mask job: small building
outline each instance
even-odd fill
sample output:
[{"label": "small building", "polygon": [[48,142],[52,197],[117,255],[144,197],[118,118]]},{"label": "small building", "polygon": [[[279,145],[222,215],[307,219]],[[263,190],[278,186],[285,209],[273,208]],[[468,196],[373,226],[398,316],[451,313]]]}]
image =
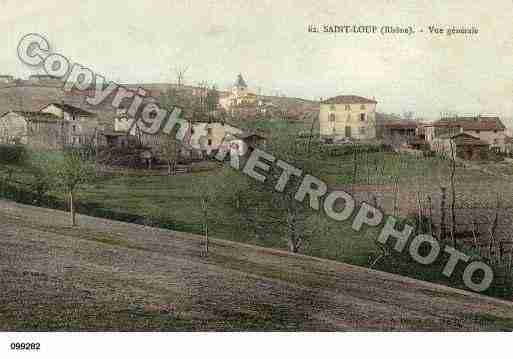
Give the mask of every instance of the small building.
[{"label": "small building", "polygon": [[110,131],[100,131],[99,134],[101,138],[101,143],[111,148],[125,148],[134,146],[139,142],[135,136],[131,135],[126,132]]},{"label": "small building", "polygon": [[400,144],[413,141],[417,137],[418,124],[414,121],[406,120],[401,121],[384,122],[383,126],[383,138],[386,143],[396,144]]},{"label": "small building", "polygon": [[321,102],[319,113],[320,134],[322,138],[340,136],[360,140],[367,140],[376,138],[376,119],[375,114],[377,101],[360,96],[350,95],[340,95]]},{"label": "small building", "polygon": [[207,122],[193,122],[190,131],[189,146],[195,149],[209,151],[207,152],[217,151],[227,136],[234,136],[242,134],[243,130],[224,121],[209,121]]},{"label": "small building", "polygon": [[490,145],[485,141],[482,140],[475,136],[465,133],[452,134],[448,133],[439,136],[434,140],[431,146],[432,150],[449,158],[452,158],[453,154],[458,158],[466,160],[487,160]]},{"label": "small building", "polygon": [[99,122],[97,116],[90,112],[68,104],[62,103],[51,103],[40,109],[40,112],[49,113],[53,114],[59,118],[69,123],[68,144],[72,146],[78,146],[97,141],[96,135],[99,129]]},{"label": "small building", "polygon": [[21,111],[10,111],[0,116],[0,140],[2,143],[27,145],[33,148],[42,149],[59,149],[66,145],[66,135],[68,131],[67,122],[52,113]]}]

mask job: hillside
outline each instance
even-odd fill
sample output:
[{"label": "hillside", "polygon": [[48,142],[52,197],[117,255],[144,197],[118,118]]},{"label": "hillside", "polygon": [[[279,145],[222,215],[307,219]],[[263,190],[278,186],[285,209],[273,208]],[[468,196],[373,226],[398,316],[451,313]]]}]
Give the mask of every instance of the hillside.
[{"label": "hillside", "polygon": [[78,92],[67,92],[57,87],[29,85],[22,86],[13,86],[0,88],[0,115],[8,111],[14,110],[37,111],[47,104],[54,102],[63,102],[89,111],[98,114],[100,119],[107,124],[112,124],[116,113],[114,109],[110,107],[107,101],[101,106],[97,107],[90,106],[85,100],[86,96]]},{"label": "hillside", "polygon": [[[20,84],[0,87],[0,115],[10,110],[18,110],[22,109],[30,111],[36,111],[45,105],[51,102],[64,102],[87,110],[98,114],[105,123],[110,123],[115,115],[115,110],[109,106],[109,102],[107,99],[100,107],[95,107],[88,105],[85,101],[86,94],[77,91],[73,92],[65,92],[60,88],[55,86],[44,86],[25,83]],[[300,117],[306,113],[318,113],[318,102],[296,98],[267,96],[258,97],[266,102],[270,102],[292,116]],[[143,83],[139,84],[124,84],[122,85],[134,90],[138,88],[144,88],[151,97],[157,99],[170,88],[176,88],[176,85],[168,83]],[[195,91],[200,88],[193,86],[182,86],[180,90],[185,98],[191,98],[195,96]],[[226,94],[222,90],[220,94]]]},{"label": "hillside", "polygon": [[83,216],[79,217],[80,229],[69,228],[66,215],[61,212],[0,201],[0,292],[0,330],[303,330],[513,330],[513,304],[479,295],[402,277],[326,260],[216,239],[212,240],[208,257],[202,256],[203,240],[198,236]]}]

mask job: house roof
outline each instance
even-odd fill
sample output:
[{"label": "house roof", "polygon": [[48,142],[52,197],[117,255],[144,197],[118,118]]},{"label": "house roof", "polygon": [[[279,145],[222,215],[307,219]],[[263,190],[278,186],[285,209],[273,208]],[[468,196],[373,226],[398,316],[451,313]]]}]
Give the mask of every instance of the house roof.
[{"label": "house roof", "polygon": [[485,146],[489,146],[489,144],[475,136],[473,136],[467,133],[460,133],[456,134],[444,134],[439,136],[439,138],[444,139],[451,139],[458,145],[468,145]]},{"label": "house roof", "polygon": [[2,115],[2,117],[7,114],[10,113],[15,113],[21,116],[22,116],[29,121],[34,122],[47,122],[51,123],[59,122],[63,121],[58,117],[53,114],[49,113],[38,112],[32,111],[8,111]]},{"label": "house roof", "polygon": [[51,105],[55,106],[68,113],[75,115],[85,116],[89,117],[93,117],[96,116],[92,113],[77,107],[68,104],[62,103],[51,103],[41,108],[41,109],[45,108]]},{"label": "house roof", "polygon": [[437,121],[433,125],[434,127],[438,127],[455,128],[453,127],[461,128],[465,131],[502,131],[506,128],[499,118],[500,117],[492,117],[470,116],[465,117],[461,117],[443,118]]},{"label": "house roof", "polygon": [[375,104],[378,102],[377,101],[363,97],[354,95],[341,95],[339,96],[333,97],[328,99],[324,101],[322,101],[322,104]]},{"label": "house roof", "polygon": [[384,127],[387,129],[415,129],[418,127],[418,123],[413,121],[395,121],[391,122],[384,122]]}]

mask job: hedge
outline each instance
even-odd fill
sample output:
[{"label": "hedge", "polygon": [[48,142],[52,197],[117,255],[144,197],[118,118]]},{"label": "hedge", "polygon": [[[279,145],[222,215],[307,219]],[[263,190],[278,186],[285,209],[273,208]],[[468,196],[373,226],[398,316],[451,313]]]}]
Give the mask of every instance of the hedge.
[{"label": "hedge", "polygon": [[5,164],[22,164],[26,160],[27,156],[27,152],[24,146],[18,145],[14,145],[0,144],[0,163]]}]

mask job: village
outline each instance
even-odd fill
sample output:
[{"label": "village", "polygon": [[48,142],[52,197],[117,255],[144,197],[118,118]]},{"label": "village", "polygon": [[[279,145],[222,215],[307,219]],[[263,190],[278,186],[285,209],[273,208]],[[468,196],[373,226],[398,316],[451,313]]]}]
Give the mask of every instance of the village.
[{"label": "village", "polygon": [[80,233],[91,218],[111,220],[201,237],[200,258],[216,258],[216,239],[304,254],[463,289],[461,276],[448,278],[442,275],[442,263],[424,267],[407,260],[375,241],[361,239],[372,236],[373,228],[362,234],[352,232],[349,226],[334,222],[301,206],[292,205],[292,191],[279,196],[265,182],[262,188],[232,170],[229,156],[220,162],[215,156],[227,143],[230,149],[264,150],[321,179],[333,190],[345,191],[362,203],[368,203],[414,226],[416,233],[430,233],[442,243],[450,245],[493,266],[497,278],[485,295],[509,299],[513,292],[513,244],[512,240],[513,146],[512,131],[498,115],[441,113],[438,119],[427,120],[410,113],[399,115],[380,112],[380,99],[370,95],[332,93],[332,97],[309,100],[277,94],[262,94],[241,74],[235,75],[231,87],[223,90],[205,83],[191,85],[183,82],[184,72],[177,70],[177,82],[170,84],[125,84],[128,89],[142,89],[151,95],[144,100],[169,110],[179,106],[182,116],[190,125],[182,142],[171,133],[147,134],[135,122],[140,113],[130,114],[128,101],[113,109],[110,104],[91,106],[85,100],[89,91],[64,91],[59,79],[43,75],[34,75],[25,80],[6,75],[0,77],[0,197],[18,203],[71,213],[70,232]]},{"label": "village", "polygon": [[[328,146],[354,144],[386,144],[396,151],[419,151],[424,154],[433,153],[444,156],[450,156],[452,150],[457,158],[470,161],[487,161],[500,155],[507,160],[513,149],[512,130],[507,128],[498,116],[479,114],[472,115],[442,114],[439,119],[432,121],[394,116],[387,118],[378,112],[378,101],[373,98],[351,95],[338,95],[318,102],[257,95],[251,91],[240,73],[230,91],[217,91],[215,87],[171,85],[166,89],[164,85],[155,91],[154,98],[165,97],[172,93],[171,98],[166,99],[185,106],[185,118],[193,124],[187,137],[196,141],[200,139],[206,143],[191,143],[193,150],[181,149],[180,158],[202,159],[206,152],[197,149],[203,147],[215,152],[227,136],[261,145],[265,143],[266,129],[254,129],[255,120],[291,122],[313,124],[309,134]],[[54,150],[70,147],[120,148],[139,147],[142,161],[148,164],[148,159],[160,160],[163,139],[158,134],[154,136],[143,134],[136,126],[128,127],[135,120],[129,116],[126,108],[111,109],[107,108],[94,109],[84,105],[85,94],[67,94],[56,96],[49,93],[60,85],[59,80],[47,75],[33,75],[27,80],[16,80],[11,75],[1,75],[0,82],[4,89],[0,121],[0,143],[25,145],[32,148]],[[32,90],[43,93],[38,99],[29,98]]]}]

